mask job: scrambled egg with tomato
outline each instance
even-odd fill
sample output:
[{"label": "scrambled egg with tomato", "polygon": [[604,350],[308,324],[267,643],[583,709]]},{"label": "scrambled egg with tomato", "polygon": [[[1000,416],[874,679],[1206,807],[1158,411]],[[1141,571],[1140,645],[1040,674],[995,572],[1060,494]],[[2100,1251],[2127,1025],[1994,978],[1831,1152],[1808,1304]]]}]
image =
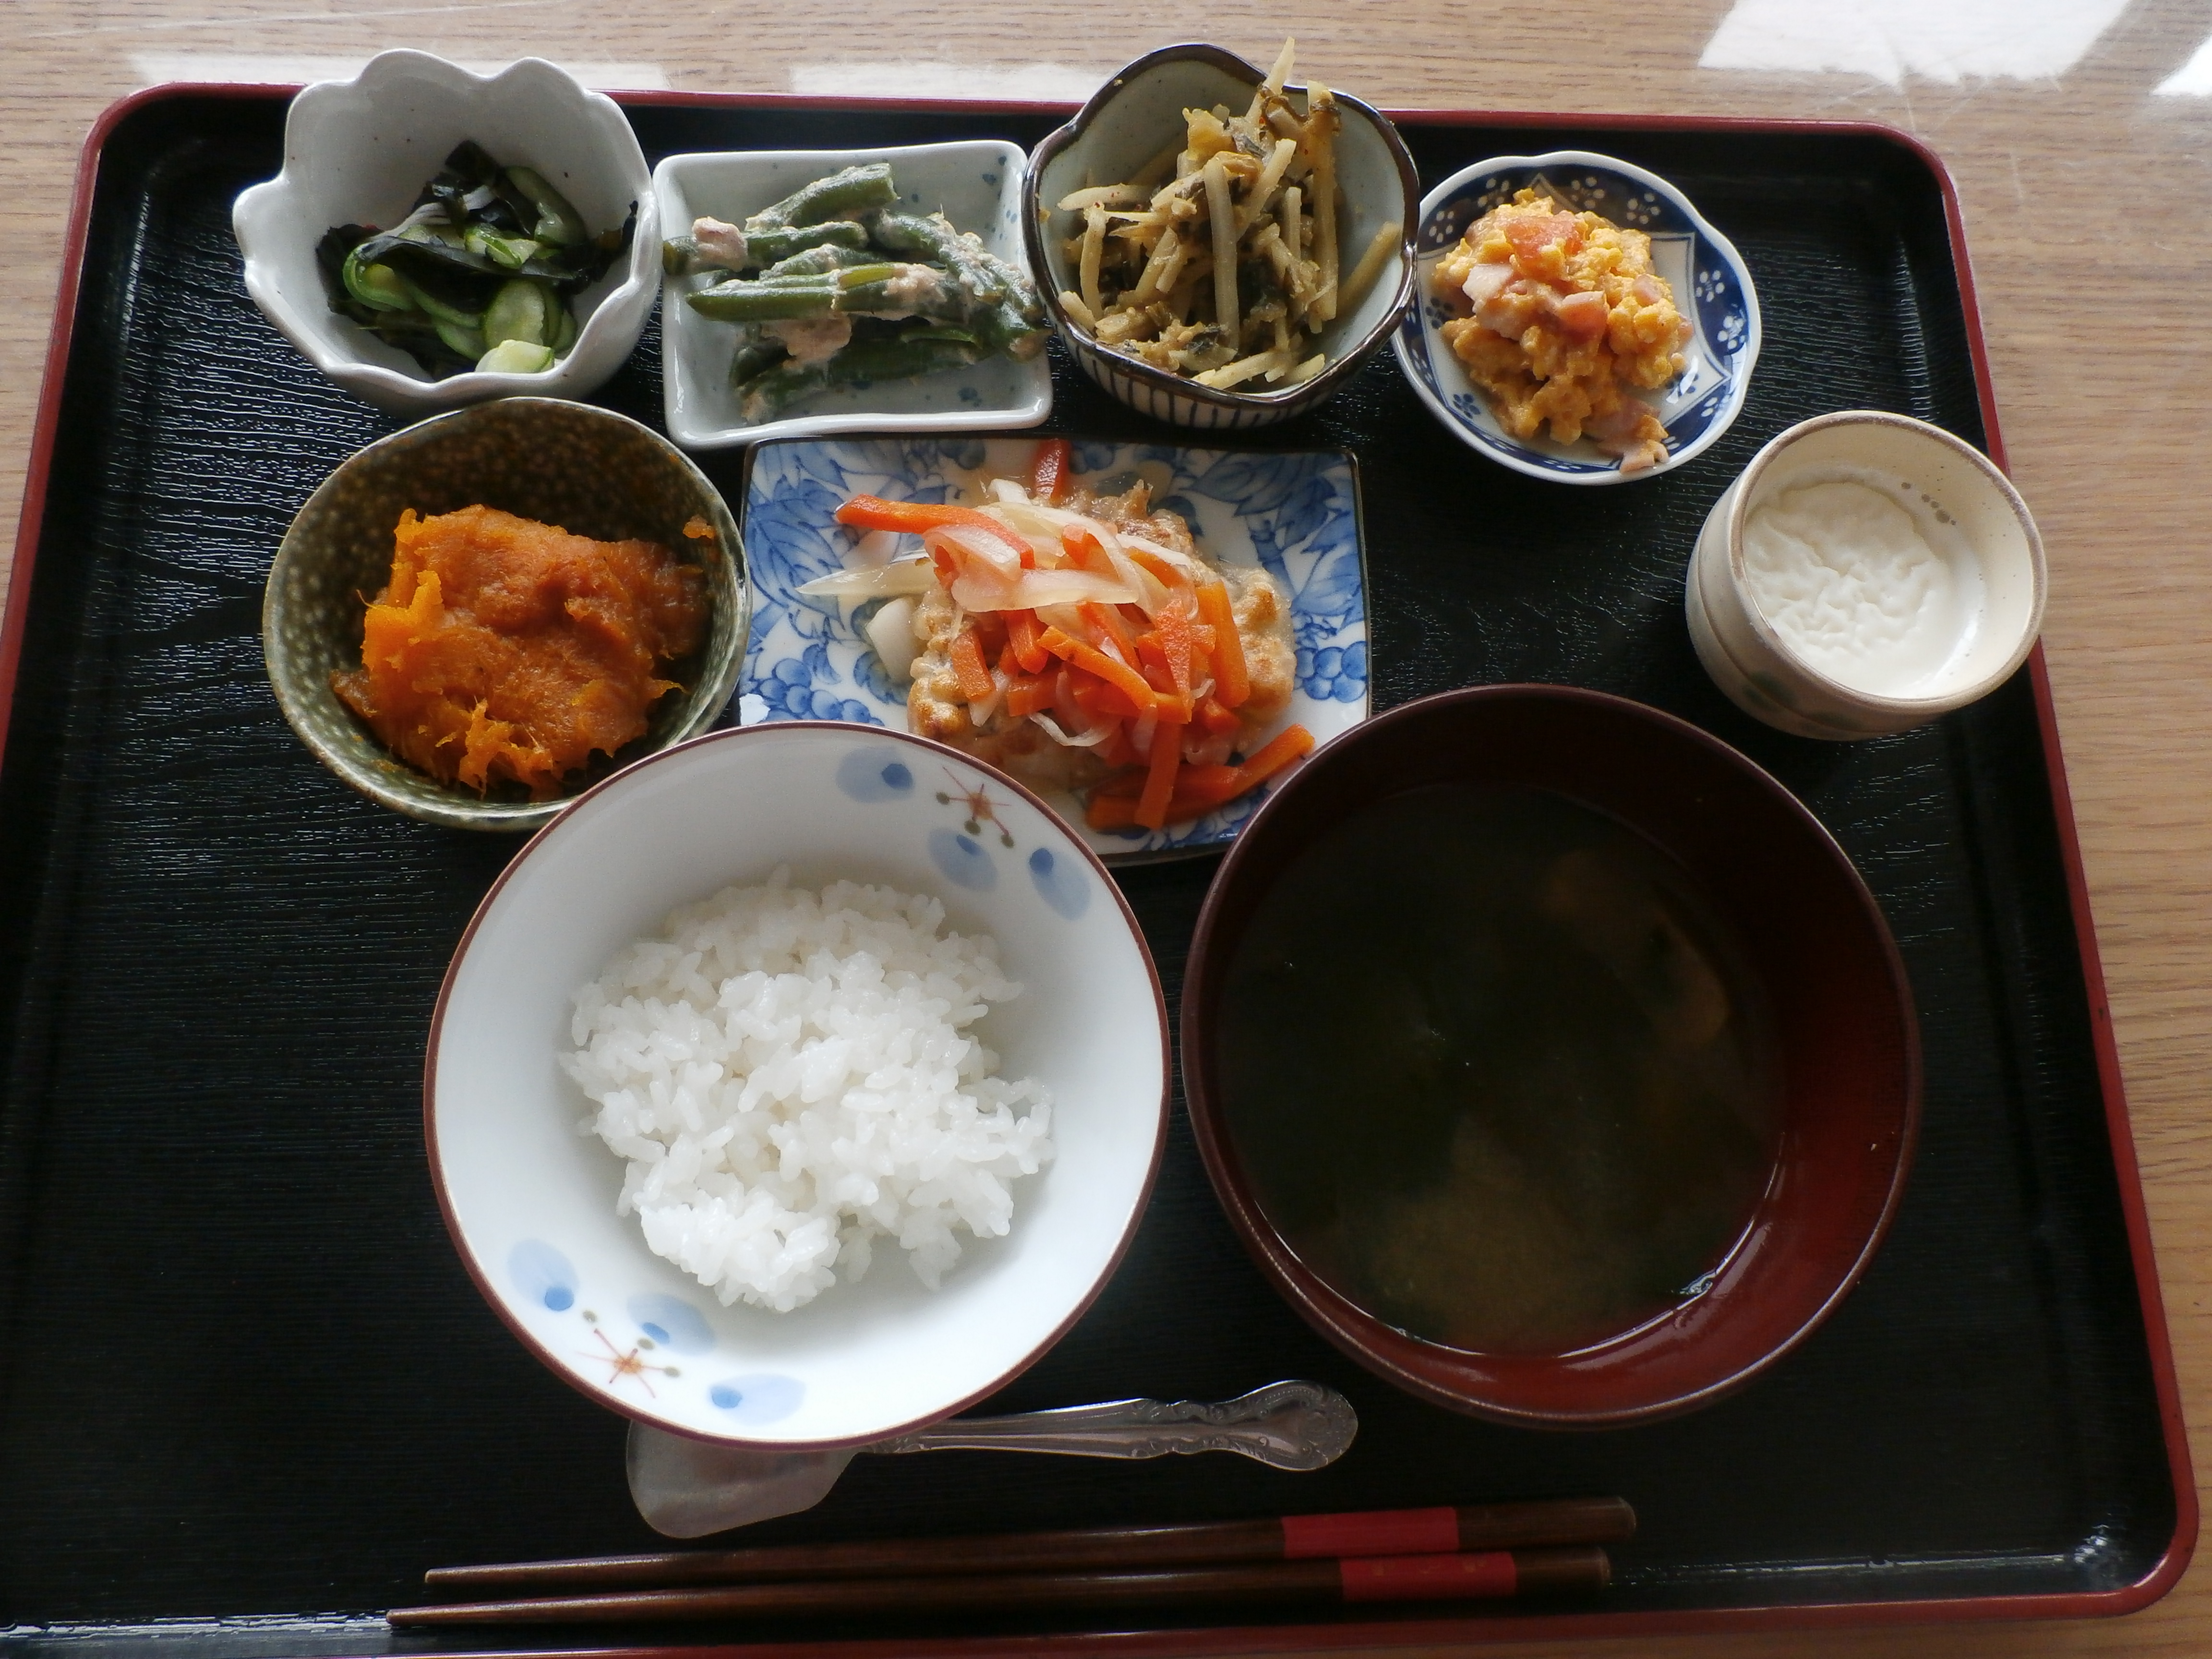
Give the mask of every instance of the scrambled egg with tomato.
[{"label": "scrambled egg with tomato", "polygon": [[1678,310],[1669,284],[1651,268],[1650,237],[1590,212],[1561,213],[1551,198],[1524,189],[1478,221],[1435,270],[1436,292],[1460,313],[1441,331],[1509,432],[1525,441],[1544,429],[1563,444],[1587,435],[1630,472],[1654,465],[1666,454],[1666,429],[1630,389],[1657,390],[1680,374],[1692,325]]}]

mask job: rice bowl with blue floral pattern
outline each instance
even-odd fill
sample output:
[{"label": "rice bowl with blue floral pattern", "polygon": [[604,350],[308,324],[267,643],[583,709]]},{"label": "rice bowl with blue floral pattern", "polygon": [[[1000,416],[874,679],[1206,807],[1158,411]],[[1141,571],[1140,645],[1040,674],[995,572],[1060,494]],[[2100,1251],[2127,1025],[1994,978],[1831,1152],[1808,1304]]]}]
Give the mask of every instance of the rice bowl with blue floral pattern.
[{"label": "rice bowl with blue floral pattern", "polygon": [[[1419,274],[1416,295],[1392,343],[1401,368],[1422,400],[1455,436],[1491,459],[1524,474],[1569,483],[1606,484],[1656,477],[1692,459],[1718,440],[1741,412],[1761,343],[1761,316],[1750,275],[1736,249],[1668,182],[1633,164],[1587,152],[1558,151],[1534,157],[1498,157],[1456,173],[1424,197],[1416,243]],[[1667,430],[1667,454],[1652,465],[1628,472],[1588,436],[1570,443],[1517,438],[1507,431],[1442,335],[1453,313],[1434,292],[1434,271],[1476,220],[1528,187],[1551,197],[1564,212],[1592,212],[1650,237],[1652,264],[1692,327],[1680,375],[1660,392],[1638,395]]]},{"label": "rice bowl with blue floral pattern", "polygon": [[[1164,1143],[1169,1056],[1164,1003],[1142,933],[1110,876],[1043,802],[1002,774],[923,738],[848,724],[789,723],[713,733],[648,757],[581,794],[502,872],[465,933],[439,998],[425,1071],[425,1119],[433,1182],[462,1260],[495,1314],[556,1375],[599,1403],[651,1425],[696,1438],[796,1449],[859,1445],[930,1424],[994,1391],[1045,1352],[1095,1298],[1124,1253],[1148,1196]],[[921,1273],[890,1258],[859,1277],[840,1261],[835,1282],[793,1311],[733,1304],[647,1245],[635,1217],[618,1214],[624,1159],[580,1128],[595,1103],[561,1061],[577,1042],[574,999],[620,951],[661,930],[675,911],[732,887],[769,884],[784,866],[800,889],[867,883],[940,906],[950,933],[993,941],[996,962],[1019,988],[973,1026],[1004,1078],[1034,1078],[1051,1094],[1051,1160],[1015,1182],[1010,1226],[968,1237],[941,1273]]]},{"label": "rice bowl with blue floral pattern", "polygon": [[[756,450],[745,493],[743,525],[755,610],[738,692],[739,722],[748,726],[796,720],[836,720],[902,732],[908,729],[907,685],[890,674],[864,635],[875,605],[799,592],[807,583],[848,568],[857,538],[834,514],[854,495],[932,503],[970,500],[982,478],[1028,477],[1036,440],[882,439],[770,442]],[[1297,662],[1290,706],[1275,728],[1302,723],[1319,744],[1364,720],[1369,710],[1368,634],[1357,476],[1351,457],[1339,451],[1250,453],[1074,440],[1073,477],[1095,491],[1141,477],[1151,483],[1153,506],[1180,514],[1214,562],[1266,569],[1288,604]],[[1081,802],[1068,791],[1040,791],[1094,852],[1119,863],[1212,851],[1232,838],[1270,792],[1266,784],[1200,818],[1158,830],[1096,830],[1085,824]]]}]

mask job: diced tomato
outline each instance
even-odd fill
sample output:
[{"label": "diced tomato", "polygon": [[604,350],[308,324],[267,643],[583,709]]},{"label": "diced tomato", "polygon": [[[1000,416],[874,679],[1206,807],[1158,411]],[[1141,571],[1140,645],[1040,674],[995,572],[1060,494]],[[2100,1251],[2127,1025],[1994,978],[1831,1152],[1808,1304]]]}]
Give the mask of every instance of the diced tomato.
[{"label": "diced tomato", "polygon": [[1513,252],[1513,261],[1525,276],[1555,275],[1566,258],[1580,251],[1583,244],[1579,222],[1571,215],[1523,215],[1507,219],[1502,228]]}]

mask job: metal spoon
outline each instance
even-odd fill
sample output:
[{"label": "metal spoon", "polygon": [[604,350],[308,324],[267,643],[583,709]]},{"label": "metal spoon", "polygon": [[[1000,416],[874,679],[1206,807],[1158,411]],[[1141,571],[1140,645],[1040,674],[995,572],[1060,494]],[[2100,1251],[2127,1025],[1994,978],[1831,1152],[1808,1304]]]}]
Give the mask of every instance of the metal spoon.
[{"label": "metal spoon", "polygon": [[1141,1458],[1208,1451],[1231,1451],[1288,1471],[1326,1467],[1350,1447],[1358,1430],[1357,1416],[1349,1401],[1332,1389],[1310,1382],[1286,1380],[1219,1403],[1130,1400],[992,1418],[955,1419],[853,1450],[782,1452],[716,1445],[688,1439],[633,1422],[628,1433],[627,1468],[630,1492],[641,1515],[656,1531],[673,1538],[694,1538],[808,1509],[825,1497],[857,1451],[892,1455],[940,1449],[998,1449],[1097,1457]]}]

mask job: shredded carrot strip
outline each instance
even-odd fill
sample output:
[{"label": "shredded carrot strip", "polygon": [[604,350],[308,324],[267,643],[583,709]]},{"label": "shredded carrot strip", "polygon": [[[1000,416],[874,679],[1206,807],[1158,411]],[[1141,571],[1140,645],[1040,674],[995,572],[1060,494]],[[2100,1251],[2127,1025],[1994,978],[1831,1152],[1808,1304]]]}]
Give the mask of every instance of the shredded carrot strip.
[{"label": "shredded carrot strip", "polygon": [[1153,635],[1158,641],[1177,694],[1188,697],[1193,684],[1192,671],[1194,643],[1191,631],[1191,616],[1178,603],[1170,603],[1153,620]]},{"label": "shredded carrot strip", "polygon": [[838,508],[835,516],[839,522],[861,528],[919,533],[951,524],[982,530],[1001,540],[1017,553],[1030,550],[1029,542],[1006,525],[976,509],[945,504],[892,502],[868,495],[855,495]]},{"label": "shredded carrot strip", "polygon": [[1014,719],[1026,719],[1029,715],[1050,709],[1054,702],[1052,684],[1048,678],[1010,673],[1006,701],[1007,713]]},{"label": "shredded carrot strip", "polygon": [[[1182,766],[1159,825],[1145,824],[1155,828],[1199,817],[1245,794],[1309,752],[1315,744],[1310,732],[1301,725],[1292,724],[1239,766]],[[1142,775],[1132,773],[1111,779],[1094,791],[1086,806],[1086,821],[1092,828],[1109,831],[1146,823],[1139,815],[1151,776],[1149,769]]]},{"label": "shredded carrot strip", "polygon": [[1103,647],[1107,640],[1111,640],[1124,660],[1133,666],[1139,659],[1137,633],[1121,615],[1119,608],[1094,600],[1079,601],[1078,612],[1095,631],[1094,643]]},{"label": "shredded carrot strip", "polygon": [[1078,526],[1069,526],[1062,527],[1061,538],[1063,551],[1068,568],[1109,574],[1113,574],[1111,563],[1103,545],[1091,532]]},{"label": "shredded carrot strip", "polygon": [[1079,669],[1071,672],[1074,698],[1085,716],[1083,724],[1094,726],[1103,721],[1141,718],[1148,710],[1140,710],[1124,690]]},{"label": "shredded carrot strip", "polygon": [[1188,570],[1181,564],[1140,547],[1125,545],[1125,550],[1131,559],[1157,578],[1172,592],[1178,589],[1187,591],[1192,587],[1192,579]]},{"label": "shredded carrot strip", "polygon": [[963,629],[955,641],[949,656],[963,699],[972,704],[986,702],[996,691],[996,684],[985,664],[977,635],[973,629]]},{"label": "shredded carrot strip", "polygon": [[1179,767],[1182,726],[1162,721],[1154,730],[1144,787],[1139,799],[1135,817],[1137,823],[1153,830],[1164,829]]},{"label": "shredded carrot strip", "polygon": [[1066,438],[1043,440],[1039,445],[1032,467],[1032,495],[1039,501],[1050,505],[1060,494],[1072,469],[1072,446]]},{"label": "shredded carrot strip", "polygon": [[1235,712],[1223,708],[1211,692],[1198,700],[1195,721],[1207,733],[1216,736],[1236,730],[1241,723]]},{"label": "shredded carrot strip", "polygon": [[1117,661],[1094,647],[1072,638],[1056,627],[1045,629],[1040,638],[1043,648],[1121,690],[1140,711],[1175,717],[1173,702],[1163,699],[1134,668]]},{"label": "shredded carrot strip", "polygon": [[1197,591],[1200,617],[1213,629],[1215,636],[1212,665],[1217,684],[1216,697],[1224,708],[1235,708],[1248,700],[1250,689],[1246,661],[1224,585],[1217,577],[1202,581]]},{"label": "shredded carrot strip", "polygon": [[1052,659],[1039,641],[1039,632],[1034,611],[1022,610],[1005,613],[1009,647],[1014,653],[1023,672],[1033,675],[1042,673]]}]

